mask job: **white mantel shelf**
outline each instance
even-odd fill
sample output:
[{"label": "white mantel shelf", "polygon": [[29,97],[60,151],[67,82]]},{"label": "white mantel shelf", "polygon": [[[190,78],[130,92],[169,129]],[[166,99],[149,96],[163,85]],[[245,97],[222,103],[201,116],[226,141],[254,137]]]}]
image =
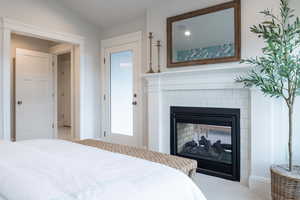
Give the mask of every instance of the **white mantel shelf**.
[{"label": "white mantel shelf", "polygon": [[146,80],[148,84],[148,92],[158,91],[175,90],[194,90],[229,89],[240,89],[244,88],[243,84],[237,83],[236,84],[235,79],[239,76],[245,74],[251,69],[249,66],[241,65],[238,67],[214,67],[208,68],[208,67],[190,70],[169,71],[161,72],[162,73],[143,74],[142,78]]},{"label": "white mantel shelf", "polygon": [[251,66],[247,65],[238,65],[240,66],[228,67],[206,67],[195,69],[181,70],[183,69],[177,70],[164,71],[160,73],[148,73],[142,74],[142,77],[146,79],[156,77],[172,76],[176,76],[192,74],[215,73],[219,73],[246,72],[250,70],[251,68]]}]

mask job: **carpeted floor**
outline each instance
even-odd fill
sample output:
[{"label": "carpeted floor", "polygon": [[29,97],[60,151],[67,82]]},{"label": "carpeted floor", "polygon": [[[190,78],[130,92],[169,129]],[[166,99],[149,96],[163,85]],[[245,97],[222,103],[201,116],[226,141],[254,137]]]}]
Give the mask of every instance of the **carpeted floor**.
[{"label": "carpeted floor", "polygon": [[244,186],[239,183],[234,182],[225,180],[218,178],[213,177],[204,175],[197,173],[195,180],[196,183],[204,194],[206,196],[207,200],[263,200],[251,192],[248,188]]}]

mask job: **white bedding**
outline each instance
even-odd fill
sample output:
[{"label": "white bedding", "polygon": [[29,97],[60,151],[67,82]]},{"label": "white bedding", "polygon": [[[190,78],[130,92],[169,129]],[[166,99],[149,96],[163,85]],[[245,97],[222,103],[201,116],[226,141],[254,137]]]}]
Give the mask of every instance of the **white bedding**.
[{"label": "white bedding", "polygon": [[32,140],[18,143],[0,142],[0,200],[171,200],[205,200],[205,198],[192,180],[182,173],[166,166],[131,157],[113,153],[81,145],[58,140]]}]

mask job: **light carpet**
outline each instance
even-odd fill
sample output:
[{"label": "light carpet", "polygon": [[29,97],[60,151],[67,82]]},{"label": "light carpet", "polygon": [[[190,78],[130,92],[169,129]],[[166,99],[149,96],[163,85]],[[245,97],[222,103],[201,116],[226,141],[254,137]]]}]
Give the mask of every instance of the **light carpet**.
[{"label": "light carpet", "polygon": [[214,177],[204,175],[197,173],[197,174],[194,179],[194,180],[204,194],[206,196],[207,200],[264,200],[260,198],[245,186],[239,183],[226,180]]}]

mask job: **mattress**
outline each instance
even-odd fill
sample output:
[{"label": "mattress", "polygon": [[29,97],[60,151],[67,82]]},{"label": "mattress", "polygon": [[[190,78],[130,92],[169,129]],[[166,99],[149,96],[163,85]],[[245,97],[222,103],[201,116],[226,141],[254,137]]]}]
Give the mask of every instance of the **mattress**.
[{"label": "mattress", "polygon": [[59,140],[33,140],[15,143],[5,142],[0,142],[0,200],[97,200],[101,199],[106,200],[164,200],[168,199],[177,200],[206,200],[203,194],[190,178],[183,173],[177,170],[164,165],[133,157],[107,151],[87,146]]}]

